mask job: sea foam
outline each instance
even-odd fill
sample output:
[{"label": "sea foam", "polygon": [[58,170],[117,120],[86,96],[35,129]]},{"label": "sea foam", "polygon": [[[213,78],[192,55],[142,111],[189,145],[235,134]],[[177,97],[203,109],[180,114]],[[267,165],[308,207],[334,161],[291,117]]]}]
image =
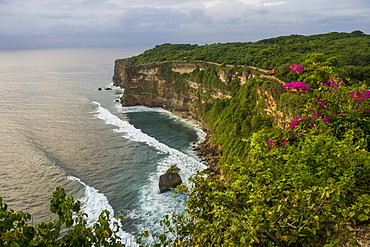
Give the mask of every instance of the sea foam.
[{"label": "sea foam", "polygon": [[[163,215],[172,213],[173,212],[182,213],[184,208],[183,202],[187,199],[185,195],[178,195],[175,199],[170,192],[159,194],[158,183],[159,176],[163,174],[171,165],[175,164],[181,169],[179,174],[182,178],[183,182],[186,186],[192,186],[187,180],[198,171],[204,170],[207,167],[196,158],[172,148],[162,143],[138,129],[128,122],[121,119],[103,107],[97,102],[93,102],[98,106],[95,113],[95,117],[102,120],[107,124],[117,127],[114,131],[118,133],[123,133],[122,137],[135,142],[143,143],[154,148],[160,153],[166,156],[157,163],[157,168],[155,172],[152,172],[144,183],[140,184],[139,201],[135,209],[128,212],[124,211],[125,217],[138,219],[144,223],[136,226],[136,231],[141,232],[144,230],[149,230],[155,234],[160,234],[163,230],[160,226],[159,222]],[[125,112],[152,111],[165,111],[160,109],[155,109],[139,106],[140,107],[124,108]]]},{"label": "sea foam", "polygon": [[[184,181],[186,184],[189,177],[193,175],[197,171],[203,170],[207,167],[198,160],[190,156],[175,149],[171,148],[152,137],[144,133],[139,129],[136,128],[128,122],[121,119],[117,116],[113,114],[108,110],[103,107],[97,102],[92,102],[98,105],[96,112],[95,117],[105,121],[105,123],[119,128],[114,130],[115,131],[124,134],[123,137],[136,142],[144,143],[156,149],[160,152],[170,155],[167,161],[157,167],[159,173],[163,173],[173,164],[177,164],[181,170],[180,175],[187,181]],[[145,109],[143,106],[141,109]]]},{"label": "sea foam", "polygon": [[86,184],[78,178],[69,175],[68,179],[74,181],[78,182],[85,187],[85,196],[80,200],[82,204],[82,211],[88,215],[87,221],[90,226],[97,221],[99,216],[103,210],[108,210],[110,213],[110,226],[113,230],[113,223],[117,223],[119,227],[119,230],[117,234],[121,239],[124,244],[129,247],[137,247],[136,241],[134,236],[130,234],[123,231],[121,222],[114,217],[114,211],[113,207],[109,203],[107,197],[102,193],[101,193],[96,189]]}]

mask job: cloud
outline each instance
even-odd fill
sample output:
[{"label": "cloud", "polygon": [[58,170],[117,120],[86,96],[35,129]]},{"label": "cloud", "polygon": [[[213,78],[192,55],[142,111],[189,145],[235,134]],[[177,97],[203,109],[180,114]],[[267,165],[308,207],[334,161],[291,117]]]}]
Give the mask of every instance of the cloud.
[{"label": "cloud", "polygon": [[220,1],[206,1],[208,2],[204,2],[203,5],[207,8],[214,7],[219,4],[220,4]]},{"label": "cloud", "polygon": [[147,44],[153,45],[166,42],[191,43],[212,43],[236,41],[250,41],[294,33],[303,34],[319,33],[334,31],[351,31],[359,29],[366,33],[370,33],[369,20],[370,1],[366,0],[254,0],[138,0],[65,0],[0,0],[0,49],[51,46],[100,46]]},{"label": "cloud", "polygon": [[237,0],[237,2],[240,2],[246,5],[253,5],[251,6],[259,5],[261,1],[262,0]]},{"label": "cloud", "polygon": [[291,1],[279,1],[275,2],[269,2],[263,3],[263,6],[270,6],[283,5],[287,4]]},{"label": "cloud", "polygon": [[147,31],[161,31],[165,32],[169,30],[174,30],[180,28],[181,24],[186,22],[191,21],[190,15],[185,12],[180,11],[173,8],[167,7],[161,8],[149,7],[145,6],[140,8],[134,8],[124,12],[122,16],[122,21],[121,23],[124,30]]}]

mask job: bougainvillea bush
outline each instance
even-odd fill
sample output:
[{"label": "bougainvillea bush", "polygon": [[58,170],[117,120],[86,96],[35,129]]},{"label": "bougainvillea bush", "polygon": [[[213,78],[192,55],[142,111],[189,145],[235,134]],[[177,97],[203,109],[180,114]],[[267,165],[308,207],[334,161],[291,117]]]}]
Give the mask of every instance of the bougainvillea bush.
[{"label": "bougainvillea bush", "polygon": [[[370,120],[370,90],[359,84],[353,85],[335,77],[329,77],[325,81],[317,82],[313,85],[303,82],[291,82],[281,86],[284,90],[297,96],[281,107],[289,107],[291,115],[285,123],[275,122],[274,128],[264,127],[244,139],[247,154],[243,157],[235,157],[234,161],[223,165],[226,180],[222,180],[217,176],[199,174],[194,179],[196,186],[189,191],[183,187],[181,192],[189,193],[186,214],[166,216],[161,223],[166,227],[168,235],[163,234],[157,244],[176,246],[340,246],[347,242],[354,246],[359,246],[349,228],[362,224],[369,224],[370,206],[370,157],[369,152]],[[302,66],[296,64],[290,68],[293,73],[307,73]]]}]

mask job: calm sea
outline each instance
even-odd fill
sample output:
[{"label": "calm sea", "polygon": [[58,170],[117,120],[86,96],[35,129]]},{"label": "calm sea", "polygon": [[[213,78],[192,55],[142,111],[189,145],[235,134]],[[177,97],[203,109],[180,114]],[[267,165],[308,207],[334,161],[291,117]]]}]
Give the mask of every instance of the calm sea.
[{"label": "calm sea", "polygon": [[159,221],[164,214],[183,210],[184,196],[173,197],[171,192],[158,194],[158,178],[170,165],[177,164],[181,169],[180,174],[185,181],[198,170],[204,169],[204,165],[200,163],[191,148],[193,144],[203,139],[203,133],[195,127],[161,109],[152,109],[140,106],[123,108],[118,101],[122,92],[118,87],[110,91],[97,89],[111,87],[115,59],[127,57],[143,52],[145,48],[100,48],[98,49],[64,49],[40,50],[0,51],[0,195],[10,208],[32,213],[34,223],[51,220],[52,216],[49,212],[49,203],[52,193],[56,186],[63,186],[69,194],[83,201],[83,210],[89,214],[89,220],[94,221],[103,209],[108,209],[115,215],[121,215],[126,218],[122,223],[122,238],[128,243],[134,239],[133,235],[144,230],[160,232]]}]

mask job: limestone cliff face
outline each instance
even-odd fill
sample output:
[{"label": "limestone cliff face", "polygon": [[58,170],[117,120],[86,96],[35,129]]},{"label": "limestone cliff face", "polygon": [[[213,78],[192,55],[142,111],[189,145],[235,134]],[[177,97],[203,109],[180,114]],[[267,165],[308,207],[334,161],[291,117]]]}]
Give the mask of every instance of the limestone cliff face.
[{"label": "limestone cliff face", "polygon": [[262,90],[259,86],[257,90],[258,95],[258,99],[259,98],[264,100],[264,106],[262,114],[271,114],[273,115],[276,122],[279,126],[283,127],[285,122],[289,119],[289,116],[286,116],[283,111],[279,110],[278,109],[278,104],[275,98],[272,93],[268,90]]},{"label": "limestone cliff face", "polygon": [[[124,94],[121,100],[123,106],[127,106],[144,105],[150,107],[160,107],[168,110],[179,116],[196,122],[207,131],[207,126],[198,113],[199,109],[199,103],[210,102],[218,98],[232,98],[232,93],[227,90],[230,83],[237,83],[241,85],[247,82],[250,77],[257,77],[262,78],[279,83],[283,83],[275,77],[267,75],[259,68],[248,66],[240,67],[228,66],[222,66],[219,64],[208,62],[169,62],[155,63],[140,65],[135,65],[123,60],[116,60],[113,79],[115,85],[125,89]],[[208,171],[222,175],[222,171],[219,165],[219,160],[222,156],[221,151],[221,146],[212,142],[212,136],[207,136],[207,140],[197,147],[197,153],[209,166]],[[259,84],[257,91],[258,97],[256,104],[258,104],[259,99],[263,99],[264,106],[260,114],[273,113],[280,123],[284,121],[284,114],[277,110],[277,103],[272,94],[269,90],[263,90]]]},{"label": "limestone cliff face", "polygon": [[205,86],[196,76],[192,76],[192,73],[197,70],[198,72],[209,68],[213,68],[219,80],[225,85],[236,79],[241,83],[245,82],[252,74],[247,70],[242,71],[231,68],[222,68],[219,64],[199,62],[168,62],[139,65],[134,65],[122,60],[116,60],[113,80],[115,86],[119,86],[125,89],[124,95],[121,102],[125,106],[144,105],[150,107],[160,107],[177,113],[179,116],[200,121],[195,108],[197,103],[211,101],[217,98],[230,98],[232,94],[228,90]]}]

